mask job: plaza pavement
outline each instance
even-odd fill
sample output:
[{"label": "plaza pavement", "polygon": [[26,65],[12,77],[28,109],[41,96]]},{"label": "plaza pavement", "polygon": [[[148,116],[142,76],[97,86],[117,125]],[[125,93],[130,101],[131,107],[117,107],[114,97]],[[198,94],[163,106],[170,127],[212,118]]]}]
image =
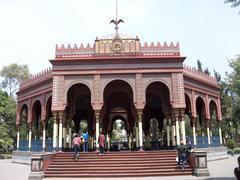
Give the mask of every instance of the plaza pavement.
[{"label": "plaza pavement", "polygon": [[[235,180],[234,173],[233,175],[233,170],[237,165],[237,155],[234,156],[227,159],[208,162],[208,168],[210,173],[210,177],[205,177],[185,176],[181,176],[159,177],[154,177],[134,178],[81,178],[81,180],[113,180],[128,180],[126,179],[135,180]],[[30,172],[30,166],[21,164],[11,163],[11,160],[7,159],[9,160],[0,160],[0,180],[27,180]],[[43,180],[70,180],[70,178],[46,178]],[[78,180],[78,178],[74,178],[71,180]]]}]

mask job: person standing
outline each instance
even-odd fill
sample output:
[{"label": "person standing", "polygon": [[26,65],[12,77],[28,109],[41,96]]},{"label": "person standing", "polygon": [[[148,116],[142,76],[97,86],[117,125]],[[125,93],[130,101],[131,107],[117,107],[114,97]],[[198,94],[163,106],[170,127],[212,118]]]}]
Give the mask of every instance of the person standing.
[{"label": "person standing", "polygon": [[104,155],[105,139],[105,137],[103,133],[101,132],[99,136],[98,143],[99,141],[99,152],[100,150],[99,154],[101,155]]},{"label": "person standing", "polygon": [[88,132],[84,131],[83,138],[84,145],[83,150],[84,152],[88,152],[88,144],[89,136]]},{"label": "person standing", "polygon": [[72,142],[75,154],[75,160],[78,160],[79,156],[80,145],[81,143],[81,139],[78,134],[75,134],[73,140],[73,142]]}]

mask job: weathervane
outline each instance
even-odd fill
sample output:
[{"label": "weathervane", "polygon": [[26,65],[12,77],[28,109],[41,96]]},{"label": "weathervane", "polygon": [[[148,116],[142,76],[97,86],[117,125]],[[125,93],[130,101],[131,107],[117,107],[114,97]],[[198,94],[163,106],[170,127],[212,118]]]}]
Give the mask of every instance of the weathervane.
[{"label": "weathervane", "polygon": [[120,24],[121,22],[125,23],[124,22],[122,19],[118,19],[118,0],[116,0],[116,19],[115,20],[111,20],[110,23],[114,23],[115,25],[116,34],[118,34],[118,27],[119,29],[118,24]]}]

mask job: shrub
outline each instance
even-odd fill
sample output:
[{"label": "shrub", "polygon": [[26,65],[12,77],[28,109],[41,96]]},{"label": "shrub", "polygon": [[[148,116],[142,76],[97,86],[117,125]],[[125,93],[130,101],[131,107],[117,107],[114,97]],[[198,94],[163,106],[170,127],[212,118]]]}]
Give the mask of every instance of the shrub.
[{"label": "shrub", "polygon": [[235,141],[232,139],[228,139],[226,142],[227,148],[232,149],[233,150],[235,146]]},{"label": "shrub", "polygon": [[240,148],[235,148],[234,150],[234,154],[240,154]]}]

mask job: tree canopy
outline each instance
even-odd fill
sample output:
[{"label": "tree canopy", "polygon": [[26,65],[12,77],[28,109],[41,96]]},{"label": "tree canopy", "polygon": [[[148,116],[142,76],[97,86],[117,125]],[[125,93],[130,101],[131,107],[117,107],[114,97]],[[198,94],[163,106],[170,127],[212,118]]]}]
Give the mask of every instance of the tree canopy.
[{"label": "tree canopy", "polygon": [[240,0],[225,0],[225,3],[231,3],[232,5],[230,6],[235,7],[240,6]]},{"label": "tree canopy", "polygon": [[28,65],[20,65],[16,63],[14,63],[7,66],[4,66],[0,72],[0,74],[4,79],[1,83],[2,88],[6,90],[8,93],[10,97],[14,97],[14,94],[18,89],[20,81],[21,81],[25,80],[30,77],[30,73],[28,67]]},{"label": "tree canopy", "polygon": [[13,99],[9,97],[7,93],[0,90],[0,151],[7,151],[12,147],[14,140],[16,136],[15,120],[16,114],[15,116],[16,108],[16,104]]}]

